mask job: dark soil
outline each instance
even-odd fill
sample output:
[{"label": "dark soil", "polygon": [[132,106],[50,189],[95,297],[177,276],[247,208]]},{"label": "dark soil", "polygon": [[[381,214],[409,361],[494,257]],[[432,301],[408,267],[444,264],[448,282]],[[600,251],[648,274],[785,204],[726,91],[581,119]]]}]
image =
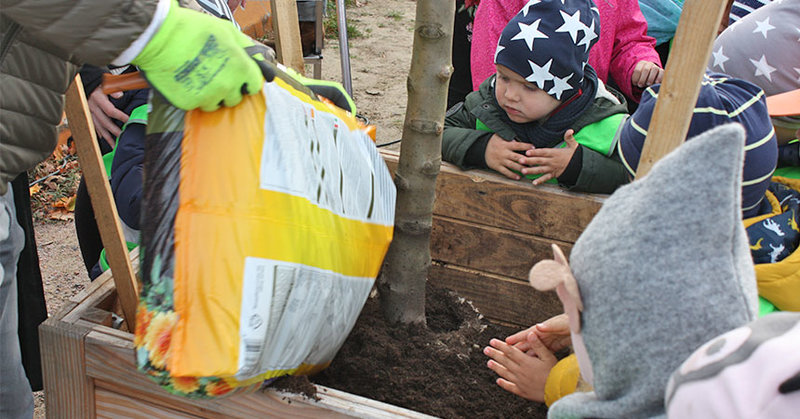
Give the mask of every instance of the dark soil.
[{"label": "dark soil", "polygon": [[383,319],[377,298],[369,298],[353,330],[329,368],[309,379],[315,383],[420,412],[445,418],[479,417],[484,418],[507,418],[511,417],[544,418],[547,410],[544,404],[528,401],[505,391],[495,384],[496,374],[486,367],[487,358],[482,351],[491,338],[503,338],[519,330],[490,323],[479,314],[468,301],[447,290],[428,286],[426,308],[427,328],[419,326],[388,326]]}]

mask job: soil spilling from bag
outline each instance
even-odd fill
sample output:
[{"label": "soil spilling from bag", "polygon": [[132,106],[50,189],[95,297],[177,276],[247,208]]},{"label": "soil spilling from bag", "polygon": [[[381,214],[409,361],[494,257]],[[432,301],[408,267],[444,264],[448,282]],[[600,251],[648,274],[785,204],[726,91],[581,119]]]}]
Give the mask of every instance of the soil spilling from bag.
[{"label": "soil spilling from bag", "polygon": [[[470,417],[493,418],[523,417],[528,418],[545,418],[547,409],[544,404],[528,401],[505,391],[495,384],[497,375],[486,367],[487,358],[482,351],[491,338],[503,338],[520,330],[494,324],[484,319],[470,303],[449,290],[429,286],[426,295],[426,312],[427,326],[402,325],[392,326],[384,321],[377,298],[369,298],[355,326],[329,368],[310,378],[312,382],[379,401],[444,418],[463,418]],[[315,397],[313,387],[309,385],[306,377],[287,378],[271,384],[276,388],[301,394],[311,398]]]}]

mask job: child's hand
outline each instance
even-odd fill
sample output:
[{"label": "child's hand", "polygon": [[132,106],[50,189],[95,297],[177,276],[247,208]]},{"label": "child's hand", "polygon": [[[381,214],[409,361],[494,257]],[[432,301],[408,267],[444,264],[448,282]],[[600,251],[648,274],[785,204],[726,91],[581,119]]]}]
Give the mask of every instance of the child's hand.
[{"label": "child's hand", "polygon": [[511,179],[518,180],[522,177],[512,171],[522,172],[523,167],[521,163],[526,157],[516,152],[521,151],[529,150],[533,148],[531,144],[514,141],[506,141],[496,134],[493,133],[486,148],[485,159],[488,167],[498,172]]},{"label": "child's hand", "polygon": [[632,86],[640,88],[645,88],[653,84],[661,83],[663,76],[664,70],[654,63],[649,61],[639,61],[635,67],[631,79]]},{"label": "child's hand", "polygon": [[524,398],[534,401],[543,402],[545,384],[550,371],[557,362],[556,357],[546,348],[542,342],[534,338],[531,343],[535,356],[529,356],[520,350],[497,339],[491,339],[490,346],[484,347],[484,354],[491,358],[486,365],[501,377],[496,380],[497,385],[505,390]]},{"label": "child's hand", "polygon": [[[571,338],[569,326],[569,322],[566,312],[562,314],[552,317],[544,322],[533,326],[533,333],[550,351],[555,352],[571,345]],[[532,337],[528,337],[529,342]]]},{"label": "child's hand", "polygon": [[[124,123],[128,121],[129,116],[122,111],[116,108],[105,93],[103,93],[101,88],[96,88],[89,96],[87,102],[96,132],[113,148],[116,146],[116,139],[121,132],[121,128],[116,125],[113,120],[118,120]],[[110,95],[117,100],[123,96],[123,92],[115,92]]]},{"label": "child's hand", "polygon": [[532,345],[530,341],[537,338],[552,352],[556,352],[571,345],[571,340],[568,319],[565,313],[550,318],[543,322],[509,336],[504,340],[508,345],[512,345],[518,349],[531,355]]},{"label": "child's hand", "polygon": [[573,136],[574,131],[572,129],[565,131],[564,140],[567,145],[565,148],[532,148],[526,152],[526,157],[521,161],[526,167],[520,171],[525,175],[532,174],[542,174],[542,176],[532,181],[534,185],[539,185],[551,179],[556,178],[562,174],[568,165],[578,145]]}]

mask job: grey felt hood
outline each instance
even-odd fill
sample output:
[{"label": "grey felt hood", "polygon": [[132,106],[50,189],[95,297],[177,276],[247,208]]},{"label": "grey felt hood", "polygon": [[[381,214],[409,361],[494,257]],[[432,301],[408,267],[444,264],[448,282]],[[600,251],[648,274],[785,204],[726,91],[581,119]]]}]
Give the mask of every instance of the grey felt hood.
[{"label": "grey felt hood", "polygon": [[651,417],[664,415],[664,393],[669,375],[700,345],[715,336],[743,325],[755,318],[757,303],[756,283],[745,230],[741,221],[741,184],[744,153],[744,130],[737,124],[728,124],[707,132],[688,141],[658,162],[647,176],[617,190],[606,202],[576,243],[569,260],[583,300],[582,333],[594,373],[594,392],[573,394],[555,403],[550,409],[549,417]]}]

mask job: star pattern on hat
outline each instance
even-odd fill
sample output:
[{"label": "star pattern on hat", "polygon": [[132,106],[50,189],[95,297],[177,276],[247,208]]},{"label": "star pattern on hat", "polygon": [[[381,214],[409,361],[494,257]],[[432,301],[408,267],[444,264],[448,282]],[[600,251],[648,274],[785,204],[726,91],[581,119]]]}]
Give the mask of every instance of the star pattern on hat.
[{"label": "star pattern on hat", "polygon": [[762,55],[760,60],[757,61],[753,59],[750,59],[751,63],[755,66],[755,71],[754,76],[763,76],[767,78],[770,82],[772,81],[771,76],[772,71],[773,73],[777,69],[773,67],[767,63],[765,55]]},{"label": "star pattern on hat", "polygon": [[495,63],[509,68],[552,97],[560,100],[579,88],[584,79],[589,51],[599,37],[598,8],[592,2],[584,0],[567,2],[562,0],[560,5],[556,0],[529,0],[503,29],[495,54]]},{"label": "star pattern on hat", "polygon": [[583,24],[582,24],[585,29],[583,38],[580,42],[575,45],[578,46],[585,46],[587,53],[591,46],[591,41],[592,41],[599,36],[595,32],[595,23],[592,19],[591,24],[588,28]]},{"label": "star pattern on hat", "polygon": [[529,62],[532,72],[526,79],[528,81],[536,84],[539,89],[544,89],[544,85],[546,81],[553,80],[554,76],[550,72],[550,68],[552,64],[553,60],[551,59],[543,66],[539,66],[534,62],[529,60]]},{"label": "star pattern on hat", "polygon": [[567,76],[563,78],[553,77],[554,86],[548,91],[548,95],[554,95],[557,100],[561,100],[561,96],[563,92],[572,89],[572,86],[568,82],[570,78],[575,74],[573,72]]},{"label": "star pattern on hat", "polygon": [[793,68],[798,74],[798,76],[797,80],[800,84],[800,68],[795,68],[797,67]]},{"label": "star pattern on hat", "polygon": [[563,20],[563,24],[554,31],[557,32],[568,32],[571,37],[573,42],[577,44],[577,38],[578,32],[584,31],[585,33],[587,27],[580,20],[580,10],[578,10],[572,15],[570,15],[561,9],[560,12]]},{"label": "star pattern on hat", "polygon": [[516,35],[510,39],[512,41],[521,39],[525,40],[526,43],[531,51],[533,50],[534,39],[541,38],[547,39],[549,37],[542,32],[538,30],[539,24],[541,23],[541,19],[537,19],[537,20],[530,24],[518,23],[520,31]]},{"label": "star pattern on hat", "polygon": [[531,7],[541,2],[543,0],[530,0],[520,11],[522,12],[524,16],[528,16],[527,15]]},{"label": "star pattern on hat", "polygon": [[501,45],[498,44],[495,54],[494,59],[495,63],[497,61],[497,57],[500,52],[505,49],[505,46]]},{"label": "star pattern on hat", "polygon": [[767,34],[771,29],[772,30],[777,28],[769,23],[770,18],[768,17],[762,21],[756,21],[756,27],[753,31],[753,33],[761,32],[765,39],[769,38]]},{"label": "star pattern on hat", "polygon": [[719,67],[724,73],[725,71],[724,63],[730,60],[728,57],[724,55],[723,48],[724,47],[720,46],[719,50],[712,53],[714,60],[713,67]]}]

